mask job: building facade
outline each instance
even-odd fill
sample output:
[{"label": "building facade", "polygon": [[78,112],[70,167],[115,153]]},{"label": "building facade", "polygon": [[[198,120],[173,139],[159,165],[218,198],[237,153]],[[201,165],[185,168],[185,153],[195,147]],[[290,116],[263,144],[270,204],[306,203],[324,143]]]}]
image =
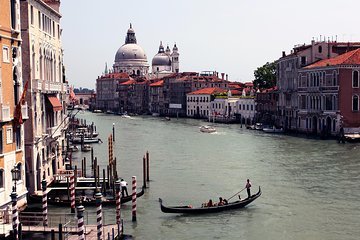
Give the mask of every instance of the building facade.
[{"label": "building facade", "polygon": [[44,177],[49,184],[59,169],[63,169],[65,164],[62,157],[62,151],[65,145],[64,138],[64,129],[66,125],[66,102],[67,84],[65,80],[63,62],[63,51],[61,43],[61,30],[60,23],[61,15],[59,11],[60,4],[59,0],[28,0],[21,1],[22,29],[21,34],[23,42],[22,46],[23,72],[24,81],[28,81],[29,85],[28,93],[26,99],[29,106],[29,119],[25,124],[25,130],[26,170],[28,190],[33,194],[41,190],[41,181]]},{"label": "building facade", "polygon": [[334,135],[338,135],[342,126],[344,129],[345,133],[355,133],[360,131],[360,110],[359,106],[360,88],[360,48],[335,57],[317,62],[304,68],[299,71],[298,80],[298,93],[299,111],[298,120],[299,130],[303,132],[318,134],[325,136]]},{"label": "building facade", "polygon": [[277,84],[279,95],[278,106],[276,120],[277,124],[287,130],[291,130],[295,131],[299,129],[298,122],[298,114],[299,110],[298,101],[298,73],[301,68],[321,60],[335,57],[346,52],[360,47],[360,43],[352,42],[354,43],[344,43],[333,41],[317,41],[312,40],[311,44],[298,45],[294,47],[290,54],[286,55],[284,51],[281,58],[277,62]]},{"label": "building facade", "polygon": [[0,107],[0,210],[10,209],[11,205],[11,200],[10,195],[15,185],[15,183],[12,179],[11,171],[16,167],[20,172],[20,178],[16,183],[16,190],[18,199],[18,207],[26,204],[26,195],[27,191],[26,187],[25,166],[24,135],[24,129],[22,123],[28,118],[27,105],[22,96],[23,90],[22,61],[22,54],[20,19],[20,0],[13,0],[11,1],[0,1],[0,7],[1,11],[0,18]]}]

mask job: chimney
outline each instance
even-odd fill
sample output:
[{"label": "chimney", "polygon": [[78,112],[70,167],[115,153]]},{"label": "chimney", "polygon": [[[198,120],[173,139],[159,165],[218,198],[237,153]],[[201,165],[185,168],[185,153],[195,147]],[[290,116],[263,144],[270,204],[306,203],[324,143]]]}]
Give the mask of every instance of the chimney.
[{"label": "chimney", "polygon": [[221,72],[221,77],[222,75],[221,79],[224,80],[224,75],[226,74],[222,73]]},{"label": "chimney", "polygon": [[282,57],[285,57],[286,55],[285,51],[282,51]]},{"label": "chimney", "polygon": [[216,76],[218,79],[218,72],[216,72]]},{"label": "chimney", "polygon": [[228,74],[226,74],[226,81],[228,81]]}]

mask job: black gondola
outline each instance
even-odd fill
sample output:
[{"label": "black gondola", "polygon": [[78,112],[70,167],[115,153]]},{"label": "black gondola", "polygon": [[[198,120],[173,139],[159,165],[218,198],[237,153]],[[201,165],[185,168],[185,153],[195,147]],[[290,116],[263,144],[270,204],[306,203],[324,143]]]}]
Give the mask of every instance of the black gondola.
[{"label": "black gondola", "polygon": [[250,197],[242,200],[240,200],[233,202],[229,202],[228,204],[220,206],[206,207],[202,207],[194,208],[190,206],[173,206],[167,207],[162,204],[162,200],[160,197],[159,199],[161,211],[165,213],[175,213],[194,214],[198,214],[211,213],[225,211],[235,209],[242,208],[249,204],[258,198],[261,194],[261,189],[259,185],[259,191],[255,194]]}]

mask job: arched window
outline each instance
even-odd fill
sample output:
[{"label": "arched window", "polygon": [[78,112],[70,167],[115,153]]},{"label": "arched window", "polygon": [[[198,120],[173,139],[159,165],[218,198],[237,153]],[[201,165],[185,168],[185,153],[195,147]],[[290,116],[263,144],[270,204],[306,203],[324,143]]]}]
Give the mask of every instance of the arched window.
[{"label": "arched window", "polygon": [[19,87],[20,85],[18,77],[18,71],[16,66],[13,71],[13,76],[14,92],[14,99],[15,105],[17,105],[19,101]]},{"label": "arched window", "polygon": [[352,99],[352,110],[355,111],[359,111],[359,97],[356,95],[354,95]]},{"label": "arched window", "polygon": [[335,70],[333,73],[333,86],[337,86],[337,73]]},{"label": "arched window", "polygon": [[16,165],[18,166],[16,166],[19,171],[19,179],[17,180],[22,180],[22,164],[20,163],[18,164]]},{"label": "arched window", "polygon": [[318,48],[318,52],[321,53],[322,53],[322,46],[319,46]]},{"label": "arched window", "polygon": [[357,71],[353,71],[353,76],[352,87],[355,88],[359,88],[359,72]]}]

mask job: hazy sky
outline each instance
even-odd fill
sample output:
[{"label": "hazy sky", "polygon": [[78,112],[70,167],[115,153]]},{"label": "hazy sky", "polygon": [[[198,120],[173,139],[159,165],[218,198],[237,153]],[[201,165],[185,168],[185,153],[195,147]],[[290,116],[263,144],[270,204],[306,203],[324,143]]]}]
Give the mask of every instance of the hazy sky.
[{"label": "hazy sky", "polygon": [[360,41],[358,9],[360,9],[360,0],[337,1],[333,0],[303,0],[299,1],[283,0],[189,0],[139,0],[135,1],[113,0],[61,0],[62,25],[63,31],[62,40],[68,82],[76,87],[95,88],[96,78],[104,72],[105,61],[110,67],[114,62],[115,54],[119,47],[124,44],[126,33],[131,22],[135,31],[138,44],[145,50],[150,66],[153,56],[157,53],[160,40],[165,46],[169,44],[171,49],[175,41],[179,49],[180,57],[180,71],[213,71],[224,72],[229,75],[229,80],[245,82],[253,80],[253,71],[264,63],[278,59],[283,51],[289,52],[295,44],[311,43],[312,38],[319,40],[320,36],[340,41]]}]

